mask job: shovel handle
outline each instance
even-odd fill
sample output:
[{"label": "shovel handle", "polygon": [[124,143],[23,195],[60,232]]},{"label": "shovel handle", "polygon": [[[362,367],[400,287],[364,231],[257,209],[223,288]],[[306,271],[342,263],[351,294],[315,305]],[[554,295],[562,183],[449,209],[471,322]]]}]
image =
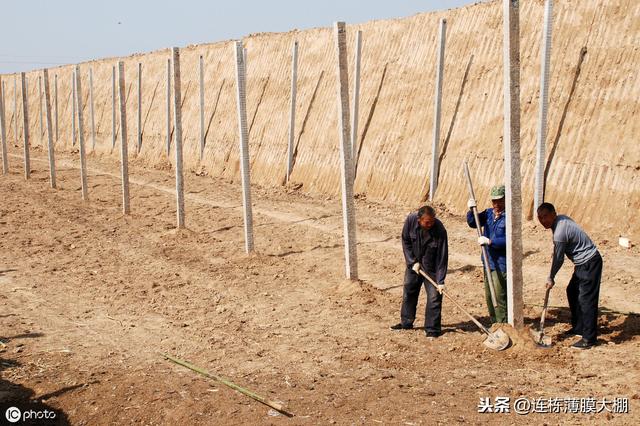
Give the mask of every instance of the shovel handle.
[{"label": "shovel handle", "polygon": [[543,309],[541,316],[540,327],[540,331],[542,332],[544,327],[544,323],[545,321],[548,304],[550,292],[551,288],[547,288],[545,294]]},{"label": "shovel handle", "polygon": [[465,174],[467,182],[467,185],[471,196],[475,201],[475,195],[471,180],[469,169],[467,161],[464,161],[463,164]]},{"label": "shovel handle", "polygon": [[[445,291],[441,291],[442,294],[450,300],[464,313],[486,334],[489,335],[491,334],[475,317],[465,310],[459,302],[458,302]],[[421,269],[419,269],[419,273],[424,277],[438,290],[438,285]]]},{"label": "shovel handle", "polygon": [[[495,286],[489,263],[488,249],[484,244],[481,248],[484,269],[488,281],[491,299],[494,309],[498,306],[498,302],[496,296]],[[469,191],[471,198],[475,200],[475,194],[472,183],[469,169],[467,161],[463,161],[463,165],[464,171]],[[480,237],[482,234],[478,211],[476,206],[471,208],[476,225],[477,236]]]}]

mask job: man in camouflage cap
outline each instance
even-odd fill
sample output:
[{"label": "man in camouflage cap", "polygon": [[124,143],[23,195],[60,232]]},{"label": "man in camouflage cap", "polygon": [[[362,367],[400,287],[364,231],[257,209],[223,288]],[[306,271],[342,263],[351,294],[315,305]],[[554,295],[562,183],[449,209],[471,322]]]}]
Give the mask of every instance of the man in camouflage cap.
[{"label": "man in camouflage cap", "polygon": [[[495,287],[497,306],[493,307],[488,279],[485,271],[484,283],[486,300],[492,323],[507,323],[507,283],[506,260],[506,228],[505,205],[505,185],[496,185],[491,190],[490,196],[493,207],[478,213],[480,224],[483,228],[483,235],[477,238],[478,244],[488,247],[489,266]],[[472,197],[468,202],[469,211],[467,215],[467,223],[472,229],[477,227],[472,210],[476,206],[476,202]]]}]

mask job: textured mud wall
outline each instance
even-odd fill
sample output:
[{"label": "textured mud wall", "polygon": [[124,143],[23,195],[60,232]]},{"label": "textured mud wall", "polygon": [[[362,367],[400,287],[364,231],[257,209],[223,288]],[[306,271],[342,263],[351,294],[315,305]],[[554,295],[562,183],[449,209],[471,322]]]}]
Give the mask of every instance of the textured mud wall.
[{"label": "textured mud wall", "polygon": [[[491,185],[503,181],[502,117],[502,2],[494,1],[460,9],[347,27],[351,62],[356,29],[363,30],[362,80],[358,139],[361,146],[355,191],[378,201],[419,203],[428,188],[438,21],[443,16],[448,21],[443,98],[441,175],[436,199],[458,214],[465,212],[467,195],[461,171],[461,161],[468,158],[481,200]],[[640,237],[640,144],[640,80],[637,66],[640,62],[640,2],[633,0],[561,0],[555,2],[550,87],[548,142],[549,170],[546,199],[590,229]],[[284,178],[287,150],[291,43],[299,40],[298,102],[296,116],[296,155],[292,178],[310,192],[339,193],[339,171],[335,55],[331,28],[284,33],[251,35],[245,39],[248,55],[248,106],[252,181],[262,185],[280,185]],[[238,144],[233,49],[231,41],[183,48],[181,54],[185,164],[192,169],[203,167],[210,175],[239,180]],[[152,164],[167,162],[165,152],[166,64],[170,49],[126,58],[128,134],[131,156],[135,156],[137,104],[137,62],[143,63],[143,147],[136,161]],[[543,0],[521,1],[521,77],[523,194],[525,206],[532,205],[543,5]],[[88,123],[88,69],[93,68],[97,133],[96,152],[118,158],[118,150],[111,151],[111,68],[118,59],[110,58],[82,64],[86,139],[90,143]],[[71,150],[71,65],[50,70],[59,77],[60,136],[55,149]],[[207,127],[206,148],[201,162],[199,152],[198,55],[204,55],[206,95],[205,120]],[[40,144],[37,71],[29,73],[30,131],[34,145]],[[13,75],[4,76],[9,141],[16,139],[13,121]],[[22,112],[18,110],[18,139],[21,133]]]}]

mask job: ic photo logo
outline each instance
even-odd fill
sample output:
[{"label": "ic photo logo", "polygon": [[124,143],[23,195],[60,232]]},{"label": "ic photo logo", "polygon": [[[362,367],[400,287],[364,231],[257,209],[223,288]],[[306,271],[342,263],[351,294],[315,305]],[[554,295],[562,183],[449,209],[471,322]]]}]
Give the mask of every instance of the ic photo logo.
[{"label": "ic photo logo", "polygon": [[19,408],[15,407],[10,407],[6,410],[5,415],[6,419],[11,423],[15,423],[21,420],[22,414]]},{"label": "ic photo logo", "polygon": [[[10,406],[4,411],[4,415],[7,421],[12,424],[25,422],[29,424],[53,424],[59,420],[56,412],[40,404],[35,404],[27,407],[23,406],[21,408],[14,406]],[[0,418],[0,423],[5,424],[1,419]],[[4,410],[6,406],[1,408]]]}]

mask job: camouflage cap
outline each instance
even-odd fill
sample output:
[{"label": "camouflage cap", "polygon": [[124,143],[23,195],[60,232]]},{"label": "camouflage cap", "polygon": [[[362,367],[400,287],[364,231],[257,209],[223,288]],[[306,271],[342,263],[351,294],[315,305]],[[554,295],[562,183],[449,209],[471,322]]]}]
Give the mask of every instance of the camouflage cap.
[{"label": "camouflage cap", "polygon": [[497,200],[505,197],[505,186],[503,185],[496,185],[491,189],[491,193],[490,194],[491,200]]}]

